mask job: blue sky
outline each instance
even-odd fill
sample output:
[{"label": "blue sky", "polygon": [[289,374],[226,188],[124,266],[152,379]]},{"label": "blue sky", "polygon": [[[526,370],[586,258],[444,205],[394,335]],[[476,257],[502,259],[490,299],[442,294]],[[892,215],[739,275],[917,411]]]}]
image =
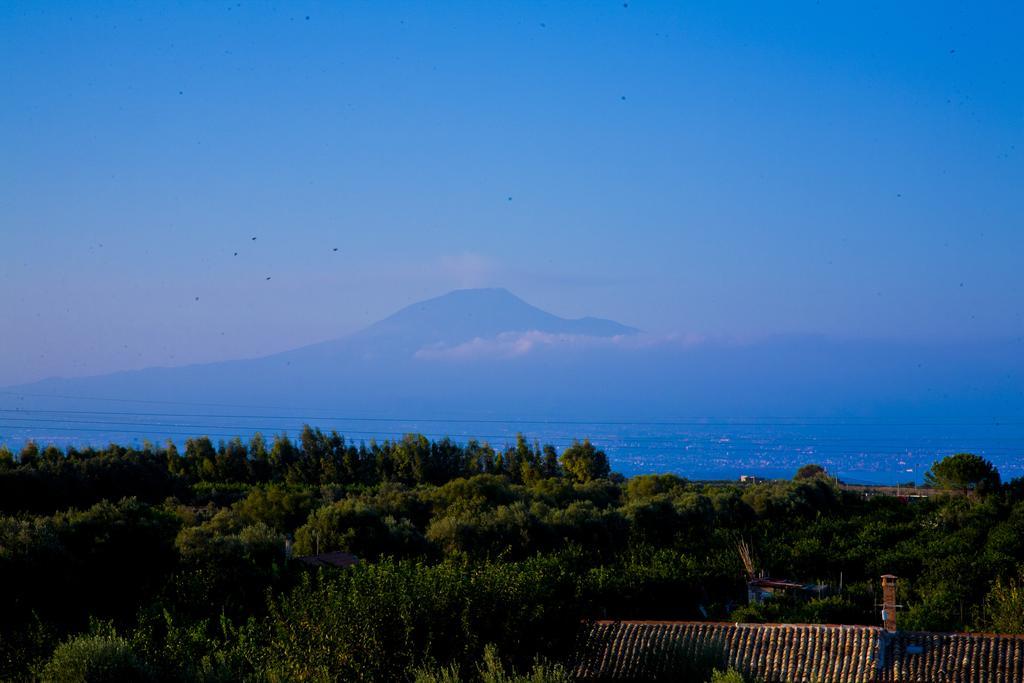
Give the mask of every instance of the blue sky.
[{"label": "blue sky", "polygon": [[793,333],[909,339],[1018,337],[1024,333],[1024,40],[1024,10],[1016,3],[665,3],[633,1],[591,3],[3,3],[0,12],[0,313],[0,385],[38,378],[258,355],[344,334],[413,301],[464,286],[502,286],[561,316],[600,315],[651,331],[744,337]]}]

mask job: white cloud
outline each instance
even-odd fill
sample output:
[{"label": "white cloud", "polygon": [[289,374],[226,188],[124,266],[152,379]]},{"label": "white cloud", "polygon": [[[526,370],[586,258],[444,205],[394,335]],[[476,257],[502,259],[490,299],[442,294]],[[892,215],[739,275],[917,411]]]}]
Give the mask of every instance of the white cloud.
[{"label": "white cloud", "polygon": [[703,338],[694,334],[660,336],[640,334],[620,335],[609,337],[549,333],[536,330],[522,332],[506,332],[490,338],[477,337],[455,345],[439,345],[422,348],[415,353],[416,358],[431,360],[447,359],[510,358],[521,357],[534,351],[547,348],[591,349],[598,348],[614,348],[628,350],[662,347],[688,348],[704,342]]}]

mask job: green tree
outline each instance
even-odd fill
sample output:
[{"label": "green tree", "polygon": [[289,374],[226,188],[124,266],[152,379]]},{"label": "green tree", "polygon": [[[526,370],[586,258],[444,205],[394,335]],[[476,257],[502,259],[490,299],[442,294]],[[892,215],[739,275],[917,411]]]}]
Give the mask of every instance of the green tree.
[{"label": "green tree", "polygon": [[262,523],[279,532],[286,532],[295,528],[307,519],[310,511],[313,507],[313,496],[308,488],[294,487],[290,488],[279,484],[272,484],[261,487],[254,487],[245,498],[234,504],[232,510],[238,522],[243,525]]},{"label": "green tree", "polygon": [[190,473],[205,481],[216,481],[218,473],[216,450],[208,437],[204,436],[197,438],[187,439],[185,445],[185,457]]},{"label": "green tree", "polygon": [[556,450],[553,445],[548,444],[543,447],[543,454],[541,466],[544,478],[553,478],[561,476],[561,467],[559,463],[558,455]]},{"label": "green tree", "polygon": [[544,476],[541,464],[541,453],[538,445],[531,449],[523,433],[518,432],[514,458],[517,465],[515,478],[522,482],[527,483],[536,481]]},{"label": "green tree", "polygon": [[926,473],[924,479],[927,486],[946,489],[970,490],[979,492],[986,492],[998,488],[1000,484],[1000,477],[998,471],[989,461],[977,455],[969,453],[958,453],[936,462]]},{"label": "green tree", "polygon": [[811,463],[813,464],[806,464],[799,468],[794,476],[794,480],[798,480],[809,479],[820,476],[825,476],[827,471],[820,465]]},{"label": "green tree", "polygon": [[269,480],[271,475],[271,471],[269,463],[269,455],[265,439],[260,432],[256,432],[251,439],[249,445],[249,463],[252,479],[258,482],[265,482]]},{"label": "green tree", "polygon": [[52,444],[49,444],[43,451],[41,457],[42,462],[49,466],[54,467],[58,466],[64,459],[64,453],[59,448]]},{"label": "green tree", "polygon": [[35,466],[39,459],[40,450],[36,442],[31,440],[22,447],[18,457],[19,463],[23,466]]},{"label": "green tree", "polygon": [[165,444],[164,453],[168,472],[172,474],[182,474],[185,468],[176,445],[172,439],[168,438]]},{"label": "green tree", "polygon": [[0,471],[9,470],[15,468],[15,460],[13,452],[5,445],[0,445]]},{"label": "green tree", "polygon": [[272,447],[268,457],[269,466],[272,479],[277,480],[283,479],[288,471],[298,460],[298,450],[286,434],[274,435]]},{"label": "green tree", "polygon": [[562,467],[569,476],[579,483],[585,483],[597,479],[606,479],[610,473],[610,467],[606,454],[602,451],[595,448],[588,439],[581,442],[574,440],[571,446],[565,449],[561,456]]},{"label": "green tree", "polygon": [[238,482],[247,482],[249,472],[247,447],[237,435],[219,449],[217,460],[219,478],[223,481]]},{"label": "green tree", "polygon": [[383,555],[411,555],[424,549],[423,537],[406,519],[384,514],[376,506],[359,499],[349,498],[318,509],[311,513],[307,522],[296,530],[294,552],[298,555],[312,555],[318,551],[323,552],[340,550],[353,553],[362,558],[374,558]]}]

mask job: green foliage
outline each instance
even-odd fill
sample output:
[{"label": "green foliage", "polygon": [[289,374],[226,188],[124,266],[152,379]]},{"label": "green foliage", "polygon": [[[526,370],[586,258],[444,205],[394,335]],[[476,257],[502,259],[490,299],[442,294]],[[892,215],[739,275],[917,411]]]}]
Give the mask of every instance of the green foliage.
[{"label": "green foliage", "polygon": [[311,514],[307,522],[296,530],[294,552],[300,555],[313,555],[318,549],[322,552],[341,550],[353,553],[360,557],[376,558],[384,555],[397,556],[406,556],[424,552],[426,543],[422,534],[406,517],[396,517],[385,508],[377,507],[374,502],[356,498],[348,498],[318,509]]},{"label": "green foliage", "polygon": [[697,558],[663,548],[658,549],[647,545],[638,547],[615,563],[594,568],[589,571],[585,583],[589,600],[594,604],[601,605],[608,615],[618,618],[662,619],[701,619],[699,607],[702,602],[702,583],[708,579]]},{"label": "green foliage", "polygon": [[284,532],[294,529],[306,519],[314,506],[314,496],[310,490],[303,488],[292,488],[275,484],[253,488],[246,497],[232,506],[232,512],[237,524],[246,525],[261,523],[280,532]]},{"label": "green foliage", "polygon": [[861,607],[846,596],[827,596],[807,599],[790,595],[774,596],[761,603],[740,606],[731,612],[729,620],[740,623],[862,623],[873,616],[872,612]]},{"label": "green foliage", "polygon": [[585,483],[597,479],[607,478],[610,473],[610,467],[605,453],[595,448],[588,439],[582,442],[574,441],[569,447],[564,450],[561,456],[561,464],[566,473],[576,481],[580,483]]},{"label": "green foliage", "polygon": [[132,450],[113,445],[100,451],[89,449],[83,451],[71,450],[64,455],[49,446],[44,459],[35,443],[23,448],[16,464],[4,455],[7,450],[0,448],[0,513],[19,513],[48,514],[73,507],[84,508],[105,500],[116,501],[128,496],[149,503],[157,503],[170,496],[184,495],[186,483],[168,469],[166,457],[160,450]]},{"label": "green foliage", "polygon": [[60,683],[120,683],[151,680],[146,665],[138,659],[125,639],[112,635],[80,635],[59,645],[41,672],[40,679],[47,682]]},{"label": "green foliage", "polygon": [[983,493],[991,491],[999,487],[1000,483],[999,473],[989,461],[979,456],[969,453],[958,453],[934,463],[925,475],[925,483],[929,486],[939,488],[976,491]]},{"label": "green foliage", "polygon": [[464,680],[460,674],[459,666],[454,664],[446,667],[427,667],[416,669],[413,673],[413,679],[414,683],[460,683]]},{"label": "green foliage", "polygon": [[449,514],[464,512],[475,512],[500,505],[506,505],[523,498],[522,492],[514,488],[506,477],[490,474],[482,474],[467,478],[454,479],[437,488],[432,495],[433,502],[437,511]]},{"label": "green foliage", "polygon": [[[867,500],[806,469],[792,480],[739,485],[690,482],[671,474],[614,479],[603,453],[587,442],[576,442],[562,453],[521,437],[500,449],[409,435],[398,440],[355,445],[340,435],[306,427],[297,439],[189,440],[180,453],[174,444],[58,450],[29,443],[16,458],[0,447],[0,611],[0,680],[24,680],[97,662],[120,662],[160,681],[321,680],[561,680],[583,618],[702,619],[739,621],[877,623],[878,575],[898,574],[902,628],[1023,630],[1024,483],[998,486],[998,475],[969,455],[933,468],[932,476],[991,495],[941,496],[911,502],[883,496]],[[746,606],[745,571],[736,548],[741,540],[750,547],[757,569],[771,576],[831,586],[819,594],[778,596],[760,605]],[[655,658],[666,680],[731,680],[720,652],[654,651],[643,655]],[[363,561],[355,569],[319,569],[286,559],[286,538],[297,556],[336,550],[351,551]],[[98,618],[117,627],[98,632],[89,625]],[[500,643],[500,658],[487,644]]]},{"label": "green foliage", "polygon": [[826,475],[826,471],[821,465],[815,464],[807,464],[800,467],[794,476],[794,480],[812,479],[813,478]]},{"label": "green foliage", "polygon": [[173,515],[135,500],[124,500],[118,503],[102,502],[86,510],[64,512],[48,517],[0,517],[0,582],[18,589],[0,591],[0,628],[36,617],[70,627],[83,625],[89,617],[120,618],[132,615],[140,603],[157,591],[171,573],[176,559],[174,540],[180,523]]},{"label": "green foliage", "polygon": [[535,663],[526,674],[517,674],[513,671],[508,671],[498,655],[497,648],[492,645],[487,645],[484,649],[482,664],[478,665],[478,672],[481,683],[570,683],[573,679],[565,668],[559,665],[547,665],[540,662]]},{"label": "green foliage", "polygon": [[208,524],[183,529],[174,541],[179,554],[177,570],[165,585],[165,596],[182,611],[197,617],[210,616],[220,613],[242,616],[253,611],[252,605],[259,602],[266,588],[281,581],[285,560],[285,537],[261,523],[241,528],[237,534],[218,533]]},{"label": "green foliage", "polygon": [[810,519],[821,513],[831,512],[839,502],[839,493],[829,481],[819,478],[815,478],[792,483],[779,481],[768,482],[746,488],[742,495],[743,502],[750,506],[758,516],[779,521],[790,520],[797,518]]},{"label": "green foliage", "polygon": [[581,622],[573,578],[557,559],[532,559],[521,563],[443,564],[431,566],[390,560],[360,566],[344,573],[307,577],[294,591],[272,602],[269,626],[275,644],[267,666],[287,679],[320,679],[329,675],[344,680],[397,680],[406,671],[428,662],[458,663],[465,668],[481,657],[485,643],[501,641],[514,660],[567,651]]},{"label": "green foliage", "polygon": [[1024,565],[1016,577],[1005,579],[997,579],[985,599],[984,607],[986,627],[996,632],[1013,633],[1024,633]]},{"label": "green foliage", "polygon": [[632,502],[685,489],[687,484],[686,480],[673,474],[655,474],[634,476],[628,480],[625,487],[626,499]]},{"label": "green foliage", "polygon": [[0,471],[8,471],[15,468],[16,462],[13,452],[5,445],[0,445]]},{"label": "green foliage", "polygon": [[484,648],[483,659],[476,667],[476,675],[463,678],[460,674],[460,667],[456,664],[446,667],[426,667],[414,671],[414,683],[459,683],[463,681],[478,681],[482,683],[570,683],[576,679],[562,665],[537,662],[525,673],[520,674],[508,669],[499,657],[495,646],[489,644]]},{"label": "green foliage", "polygon": [[40,670],[51,655],[55,643],[59,642],[61,635],[53,626],[41,620],[37,615],[33,614],[26,620],[18,624],[17,628],[11,628],[9,621],[5,620],[5,626],[0,632],[0,680],[5,681],[26,680],[30,672]]}]

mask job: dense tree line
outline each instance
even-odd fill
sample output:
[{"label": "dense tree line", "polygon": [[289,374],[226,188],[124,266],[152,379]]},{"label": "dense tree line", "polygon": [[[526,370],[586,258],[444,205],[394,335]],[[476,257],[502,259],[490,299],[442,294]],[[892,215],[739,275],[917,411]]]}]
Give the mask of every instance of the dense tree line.
[{"label": "dense tree line", "polygon": [[[900,575],[901,626],[918,629],[1024,629],[1024,481],[1001,482],[991,465],[962,455],[936,465],[929,477],[952,493],[923,500],[863,496],[843,491],[817,467],[802,468],[793,480],[744,485],[704,484],[669,475],[617,478],[603,453],[585,440],[559,451],[519,438],[507,449],[410,435],[400,440],[361,444],[307,426],[296,441],[284,436],[214,443],[202,436],[177,445],[68,450],[27,444],[19,453],[0,452],[0,680],[455,680],[454,675],[482,680],[513,680],[513,670],[538,680],[567,680],[578,626],[589,618],[618,618],[877,623],[877,577],[885,572]],[[782,597],[757,606],[746,605],[745,568],[737,549],[742,541],[759,569],[776,576],[833,587],[821,596]],[[316,550],[353,552],[363,561],[352,569],[313,569],[288,557],[313,554]]]},{"label": "dense tree line", "polygon": [[483,474],[501,475],[518,484],[565,476],[580,483],[609,476],[608,458],[588,441],[575,442],[559,455],[552,445],[529,444],[520,434],[515,445],[499,451],[474,439],[462,446],[447,438],[435,442],[413,433],[400,440],[354,444],[335,432],[328,434],[306,425],[296,442],[285,434],[275,435],[270,443],[258,432],[247,444],[238,437],[215,444],[206,436],[187,439],[182,453],[172,440],[159,447],[147,442],[140,448],[128,448],[114,444],[102,449],[69,447],[66,452],[51,445],[43,449],[30,441],[16,454],[0,445],[0,509],[7,512],[27,511],[42,512],[130,496],[153,503],[171,495],[181,495],[189,484],[257,484],[278,483],[300,486],[365,486],[388,482],[438,485],[457,478]]}]

